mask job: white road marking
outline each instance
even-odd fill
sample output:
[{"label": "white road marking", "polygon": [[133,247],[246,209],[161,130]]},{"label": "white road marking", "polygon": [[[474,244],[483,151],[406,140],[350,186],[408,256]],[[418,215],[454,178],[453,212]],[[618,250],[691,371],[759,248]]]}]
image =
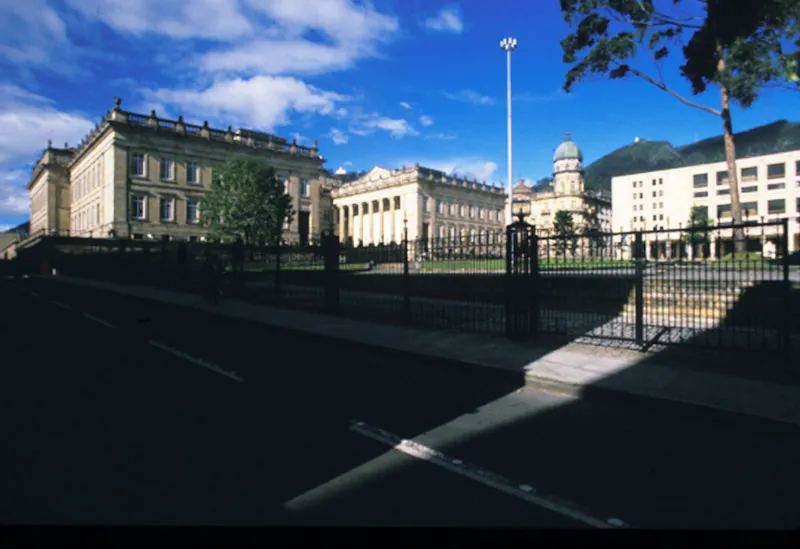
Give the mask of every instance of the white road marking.
[{"label": "white road marking", "polygon": [[149,344],[162,350],[200,366],[238,382],[243,382],[244,380],[234,372],[229,372],[224,370],[218,366],[201,359],[193,357],[179,350],[152,340],[148,340]]},{"label": "white road marking", "polygon": [[71,306],[68,305],[62,302],[53,300],[52,303],[54,305],[64,309],[71,309]]},{"label": "white road marking", "polygon": [[602,519],[580,510],[573,504],[551,497],[545,497],[535,494],[536,490],[527,484],[519,484],[485,469],[468,464],[411,440],[403,439],[389,432],[362,422],[356,422],[349,428],[353,431],[388,445],[405,454],[423,460],[470,479],[499,490],[525,501],[597,528],[605,529],[614,528],[627,528],[627,524],[617,518]]},{"label": "white road marking", "polygon": [[115,326],[100,318],[95,316],[88,313],[84,313],[84,316],[89,319],[99,323],[113,329],[115,328]]}]

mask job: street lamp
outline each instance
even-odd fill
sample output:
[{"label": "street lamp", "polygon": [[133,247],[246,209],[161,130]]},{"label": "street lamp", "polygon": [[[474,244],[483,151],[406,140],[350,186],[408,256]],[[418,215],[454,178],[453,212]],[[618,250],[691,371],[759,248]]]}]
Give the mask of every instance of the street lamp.
[{"label": "street lamp", "polygon": [[508,166],[508,170],[507,174],[508,180],[508,202],[506,208],[506,222],[509,226],[512,222],[512,203],[513,199],[512,192],[512,106],[511,83],[511,52],[517,48],[517,39],[509,37],[501,40],[500,47],[506,52],[507,62],[507,112],[508,120],[507,124]]},{"label": "street lamp", "polygon": [[531,214],[531,204],[529,200],[515,200],[513,203],[512,214],[518,218],[517,222],[521,225],[525,223],[525,218]]}]

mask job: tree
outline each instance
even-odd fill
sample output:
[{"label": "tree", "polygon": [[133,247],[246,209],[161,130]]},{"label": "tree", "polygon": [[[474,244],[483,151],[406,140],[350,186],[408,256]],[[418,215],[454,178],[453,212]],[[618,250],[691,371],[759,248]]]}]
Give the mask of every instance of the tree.
[{"label": "tree", "polygon": [[589,205],[579,213],[582,219],[580,233],[589,240],[590,246],[590,253],[594,254],[594,250],[603,248],[603,236],[601,230],[598,208],[594,205]]},{"label": "tree", "polygon": [[[575,63],[567,73],[564,88],[569,93],[574,83],[592,75],[607,75],[612,79],[634,76],[670,94],[683,103],[720,117],[723,126],[733,222],[741,225],[742,215],[736,167],[736,153],[730,109],[732,99],[745,108],[753,105],[761,88],[774,85],[800,91],[800,0],[674,0],[660,3],[657,9],[654,0],[560,0],[565,20],[571,25],[578,21],[576,30],[561,41],[564,63]],[[713,108],[688,99],[667,84],[662,73],[662,63],[675,45],[681,45],[684,63],[680,68],[681,76],[690,82],[694,96],[704,92],[711,83],[720,87],[720,108]],[[649,74],[631,64],[634,56],[647,49],[655,65],[656,73]],[[690,4],[704,8],[704,17],[688,16],[679,12],[681,7]],[[744,230],[738,227],[734,232],[737,254],[745,252]],[[693,33],[688,42],[684,39],[687,32]],[[786,52],[793,40],[794,50]],[[579,61],[578,54],[585,51]]]},{"label": "tree", "polygon": [[708,216],[707,208],[703,206],[693,206],[690,212],[690,217],[688,222],[687,229],[683,236],[683,240],[692,247],[692,251],[701,250],[700,257],[703,258],[702,250],[705,245],[710,243],[709,233],[714,224]]},{"label": "tree", "polygon": [[559,255],[565,256],[566,251],[569,243],[570,251],[574,253],[577,242],[576,233],[573,216],[571,212],[567,210],[558,210],[555,215],[554,224],[554,233],[557,238],[556,243],[556,250]]},{"label": "tree", "polygon": [[285,220],[290,219],[292,214],[291,199],[285,192],[283,184],[276,176],[275,170],[261,159],[230,157],[214,168],[210,190],[203,197],[200,204],[201,223],[208,228],[208,234],[211,239],[241,237],[246,245],[261,244],[266,242],[274,245],[279,242]]}]

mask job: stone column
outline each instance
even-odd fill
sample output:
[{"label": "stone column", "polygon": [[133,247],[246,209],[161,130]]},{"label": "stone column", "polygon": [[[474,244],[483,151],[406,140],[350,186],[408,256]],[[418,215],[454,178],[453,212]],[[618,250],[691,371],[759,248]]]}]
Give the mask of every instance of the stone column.
[{"label": "stone column", "polygon": [[371,203],[367,202],[362,202],[361,208],[362,212],[361,237],[363,241],[364,245],[368,245],[370,241],[369,227]]},{"label": "stone column", "polygon": [[344,243],[346,239],[345,222],[345,214],[347,210],[346,204],[341,206],[333,209],[335,214],[338,215],[339,227],[338,232],[339,242]]}]

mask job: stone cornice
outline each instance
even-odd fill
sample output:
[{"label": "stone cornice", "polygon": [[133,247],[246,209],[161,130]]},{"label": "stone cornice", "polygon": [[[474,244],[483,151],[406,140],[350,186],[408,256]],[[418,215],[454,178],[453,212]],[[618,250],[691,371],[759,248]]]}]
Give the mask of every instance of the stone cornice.
[{"label": "stone cornice", "polygon": [[[182,116],[176,121],[158,118],[153,110],[149,116],[121,110],[118,102],[116,107],[107,113],[95,127],[81,142],[69,167],[77,163],[110,128],[119,131],[150,131],[166,136],[178,138],[183,137],[210,142],[225,143],[232,147],[267,150],[272,152],[307,158],[320,166],[325,162],[319,154],[315,140],[313,148],[297,145],[295,141],[288,143],[283,137],[261,134],[247,130],[234,132],[230,126],[225,130],[214,129],[209,127],[207,122],[200,126],[185,123]],[[267,139],[256,138],[252,135],[265,135]]]},{"label": "stone cornice", "polygon": [[388,177],[377,179],[363,178],[343,185],[337,189],[332,190],[333,199],[347,197],[373,191],[415,183],[426,183],[449,188],[458,188],[480,193],[487,193],[501,195],[505,193],[504,189],[493,184],[460,178],[448,177],[442,172],[418,166],[393,170]]}]

